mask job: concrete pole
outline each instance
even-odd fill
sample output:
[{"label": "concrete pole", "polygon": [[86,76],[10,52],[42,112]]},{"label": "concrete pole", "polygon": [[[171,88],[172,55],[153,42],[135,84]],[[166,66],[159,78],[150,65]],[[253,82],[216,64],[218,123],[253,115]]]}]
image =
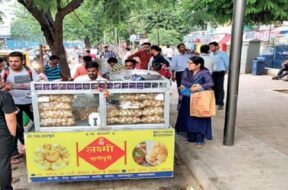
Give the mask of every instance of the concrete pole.
[{"label": "concrete pole", "polygon": [[239,81],[240,67],[241,57],[242,41],[244,21],[245,12],[246,0],[234,0],[233,10],[232,31],[231,40],[230,61],[230,65],[228,79],[228,83],[227,100],[225,118],[224,136],[223,143],[225,145],[232,146],[234,143],[235,124],[236,124],[237,109],[238,91]]}]

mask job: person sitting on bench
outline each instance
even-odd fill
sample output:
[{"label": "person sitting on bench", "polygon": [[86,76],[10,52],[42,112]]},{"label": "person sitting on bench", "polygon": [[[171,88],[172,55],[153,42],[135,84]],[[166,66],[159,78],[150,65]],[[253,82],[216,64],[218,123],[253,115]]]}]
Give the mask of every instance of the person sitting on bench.
[{"label": "person sitting on bench", "polygon": [[[285,79],[283,80],[288,81],[288,64],[288,60],[287,60],[283,62],[282,65],[283,66],[278,73],[277,76],[275,76],[271,79],[276,80]],[[286,75],[287,77],[285,77]]]}]

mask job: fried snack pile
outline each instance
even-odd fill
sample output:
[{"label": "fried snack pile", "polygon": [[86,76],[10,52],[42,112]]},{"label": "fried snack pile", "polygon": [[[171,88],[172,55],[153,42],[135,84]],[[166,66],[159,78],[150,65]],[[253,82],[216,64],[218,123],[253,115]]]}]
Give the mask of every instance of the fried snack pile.
[{"label": "fried snack pile", "polygon": [[72,106],[73,96],[71,95],[44,95],[46,96],[41,96],[38,98],[39,106],[40,122],[41,126],[45,127],[60,126],[71,126],[75,125],[75,119],[72,113]]},{"label": "fried snack pile", "polygon": [[123,94],[119,96],[119,105],[112,105],[107,108],[107,124],[137,124],[144,123],[142,124],[157,123],[164,123],[164,94],[151,94],[139,93],[137,94]]},{"label": "fried snack pile", "polygon": [[45,144],[41,147],[37,148],[37,149],[34,153],[33,157],[34,161],[38,167],[44,170],[59,170],[63,168],[67,165],[69,164],[69,160],[70,156],[66,148],[60,145],[52,144]]},{"label": "fried snack pile", "polygon": [[164,162],[166,159],[168,155],[168,152],[166,146],[158,142],[154,142],[156,143],[153,143],[151,150],[147,153],[146,158],[147,162],[151,164],[152,165],[158,165]]}]

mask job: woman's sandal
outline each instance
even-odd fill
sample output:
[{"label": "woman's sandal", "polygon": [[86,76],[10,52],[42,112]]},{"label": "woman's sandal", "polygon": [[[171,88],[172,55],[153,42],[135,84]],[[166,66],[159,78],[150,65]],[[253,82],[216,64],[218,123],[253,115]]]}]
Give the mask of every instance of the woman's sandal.
[{"label": "woman's sandal", "polygon": [[20,181],[20,178],[18,177],[12,177],[12,179],[11,183],[14,184]]},{"label": "woman's sandal", "polygon": [[200,143],[197,143],[193,146],[197,149],[201,149],[204,145],[204,143],[198,144]]},{"label": "woman's sandal", "polygon": [[186,140],[181,140],[180,144],[187,144],[190,143]]}]

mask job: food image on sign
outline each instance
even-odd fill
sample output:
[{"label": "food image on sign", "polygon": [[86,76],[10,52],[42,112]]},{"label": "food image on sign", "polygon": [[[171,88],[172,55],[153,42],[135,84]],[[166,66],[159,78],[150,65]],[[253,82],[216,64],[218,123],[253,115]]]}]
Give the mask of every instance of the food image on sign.
[{"label": "food image on sign", "polygon": [[42,146],[37,148],[35,152],[34,151],[33,159],[37,166],[40,168],[44,170],[59,170],[63,168],[67,165],[69,164],[69,160],[70,156],[66,148],[60,145],[56,144],[45,144]]},{"label": "food image on sign", "polygon": [[132,155],[135,162],[140,165],[148,167],[162,164],[166,160],[168,155],[168,151],[166,146],[158,142],[154,141],[146,141],[138,144],[134,149]]}]

